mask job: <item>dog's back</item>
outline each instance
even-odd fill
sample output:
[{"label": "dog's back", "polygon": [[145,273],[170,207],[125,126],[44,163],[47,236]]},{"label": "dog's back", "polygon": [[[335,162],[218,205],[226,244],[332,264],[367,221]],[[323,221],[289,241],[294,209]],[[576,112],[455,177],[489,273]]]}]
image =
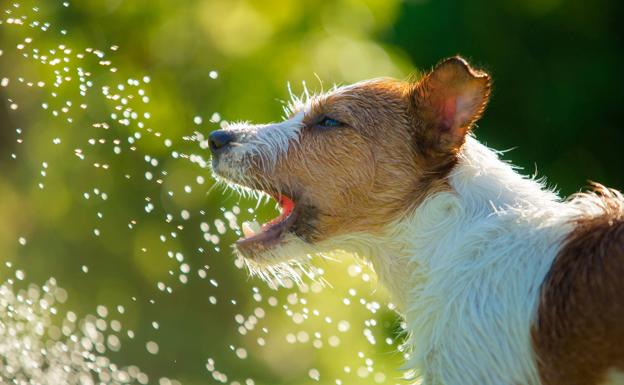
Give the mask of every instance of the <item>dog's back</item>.
[{"label": "dog's back", "polygon": [[582,194],[570,204],[580,203],[603,213],[578,219],[575,226],[558,255],[542,287],[542,296],[538,312],[538,320],[533,330],[533,341],[538,360],[540,375],[544,384],[568,385],[617,384],[624,383],[624,200],[620,194],[598,185],[596,194]]}]

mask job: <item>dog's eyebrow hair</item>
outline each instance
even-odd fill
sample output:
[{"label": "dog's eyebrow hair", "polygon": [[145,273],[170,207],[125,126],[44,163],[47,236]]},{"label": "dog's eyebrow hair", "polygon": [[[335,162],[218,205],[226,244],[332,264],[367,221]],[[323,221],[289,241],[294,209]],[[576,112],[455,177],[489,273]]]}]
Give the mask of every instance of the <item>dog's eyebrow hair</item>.
[{"label": "dog's eyebrow hair", "polygon": [[325,113],[326,99],[317,99],[315,100],[310,100],[307,105],[303,109],[303,114],[304,112],[303,121],[305,122],[308,120],[315,118]]}]

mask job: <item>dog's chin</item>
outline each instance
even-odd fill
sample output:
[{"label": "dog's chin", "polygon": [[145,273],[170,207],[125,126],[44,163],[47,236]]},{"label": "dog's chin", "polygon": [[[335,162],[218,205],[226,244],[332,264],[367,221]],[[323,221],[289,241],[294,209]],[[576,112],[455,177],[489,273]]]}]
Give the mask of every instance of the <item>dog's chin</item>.
[{"label": "dog's chin", "polygon": [[284,234],[280,235],[279,239],[273,241],[269,244],[255,243],[248,243],[244,238],[236,242],[235,247],[238,254],[249,262],[252,266],[263,267],[276,265],[284,263],[304,261],[308,255],[314,253],[313,249],[310,244],[304,241],[295,234],[289,232]]}]

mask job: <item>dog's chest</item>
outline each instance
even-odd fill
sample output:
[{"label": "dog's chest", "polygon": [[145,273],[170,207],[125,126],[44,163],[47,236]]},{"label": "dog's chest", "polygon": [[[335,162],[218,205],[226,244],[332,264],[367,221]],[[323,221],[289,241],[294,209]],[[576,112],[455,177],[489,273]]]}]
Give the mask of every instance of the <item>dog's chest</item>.
[{"label": "dog's chest", "polygon": [[558,235],[547,230],[510,233],[502,227],[486,227],[466,232],[464,237],[452,240],[456,251],[428,249],[428,258],[417,267],[414,284],[406,303],[406,318],[413,354],[405,366],[421,375],[426,385],[539,384],[530,333],[539,298],[540,287],[556,254],[557,246],[553,241]]}]

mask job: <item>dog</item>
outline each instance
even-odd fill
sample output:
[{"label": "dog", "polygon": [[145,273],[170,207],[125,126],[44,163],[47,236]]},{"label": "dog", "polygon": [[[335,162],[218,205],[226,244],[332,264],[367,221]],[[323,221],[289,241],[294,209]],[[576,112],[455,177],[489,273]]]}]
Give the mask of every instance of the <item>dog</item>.
[{"label": "dog", "polygon": [[595,184],[591,192],[579,193],[564,201],[540,181],[520,175],[511,165],[499,159],[500,154],[479,143],[470,131],[485,109],[490,94],[491,78],[486,72],[472,68],[461,56],[444,60],[416,82],[387,79],[368,80],[291,102],[285,119],[281,123],[258,125],[237,123],[209,134],[213,171],[219,180],[242,190],[266,193],[277,201],[282,213],[268,224],[243,224],[244,237],[235,243],[239,254],[259,269],[339,249],[353,253],[370,262],[406,318],[411,354],[406,365],[426,385],[585,385],[624,384],[624,199],[618,191]]}]

